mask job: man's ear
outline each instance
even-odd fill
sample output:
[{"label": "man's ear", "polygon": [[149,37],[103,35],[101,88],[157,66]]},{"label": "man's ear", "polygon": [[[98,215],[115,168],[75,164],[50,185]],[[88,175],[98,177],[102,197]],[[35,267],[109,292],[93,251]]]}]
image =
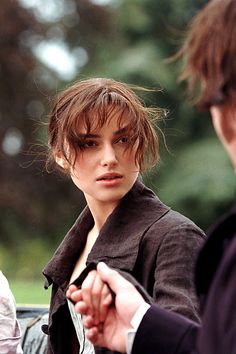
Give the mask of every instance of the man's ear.
[{"label": "man's ear", "polygon": [[63,169],[68,169],[68,163],[67,161],[60,151],[54,154],[56,155],[54,157],[57,164]]}]

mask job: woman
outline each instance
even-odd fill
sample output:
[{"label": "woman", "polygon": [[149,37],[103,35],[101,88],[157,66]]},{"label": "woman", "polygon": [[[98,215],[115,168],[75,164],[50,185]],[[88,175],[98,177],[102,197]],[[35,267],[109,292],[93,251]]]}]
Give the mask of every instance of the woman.
[{"label": "woman", "polygon": [[[236,294],[236,198],[232,206],[210,229],[207,240],[199,255],[196,266],[196,291],[201,304],[201,314],[202,322],[201,326],[178,315],[162,310],[157,306],[153,306],[146,312],[142,311],[143,318],[139,315],[140,325],[134,338],[132,349],[132,354],[138,354],[142,353],[155,354],[185,353],[212,354],[236,353],[236,308],[235,304]],[[208,109],[211,115],[213,126],[217,136],[224,147],[236,173],[236,40],[236,0],[211,0],[195,16],[189,25],[187,35],[180,53],[184,56],[183,77],[188,85],[191,95],[198,107]],[[109,307],[109,313],[107,319],[103,319],[102,326],[97,327],[97,323],[89,322],[87,317],[85,324],[91,329],[87,334],[94,343],[98,343],[121,350],[125,347],[125,336],[123,331],[128,330],[132,327],[130,322],[136,311],[140,311],[139,306],[143,307],[143,300],[134,288],[116,273],[102,264],[98,268],[98,272],[105,283],[110,285],[116,294],[116,313],[113,307]],[[84,297],[81,298],[81,291],[75,291],[72,297],[75,302],[80,301],[76,307],[84,314],[88,314],[88,308],[84,307]],[[91,305],[99,303],[92,298]],[[100,296],[99,292],[94,293],[92,286],[93,294]],[[94,273],[90,271],[89,278]]]},{"label": "woman", "polygon": [[197,306],[193,283],[193,263],[204,240],[204,234],[193,222],[163,204],[150,189],[146,188],[138,176],[147,166],[158,160],[156,135],[152,123],[153,119],[158,110],[146,108],[128,85],[109,79],[94,78],[78,82],[60,94],[56,101],[50,118],[49,133],[51,152],[50,160],[55,162],[63,171],[69,175],[74,183],[84,194],[87,203],[86,207],[64,239],[44,271],[47,281],[46,287],[53,283],[48,329],[44,327],[44,331],[49,334],[48,353],[104,353],[106,349],[98,348],[94,349],[90,342],[86,341],[82,324],[72,305],[67,300],[65,295],[68,285],[74,281],[90,262],[104,261],[110,266],[131,274],[139,281],[152,297],[154,301],[164,308],[174,311],[193,319],[198,320]]}]

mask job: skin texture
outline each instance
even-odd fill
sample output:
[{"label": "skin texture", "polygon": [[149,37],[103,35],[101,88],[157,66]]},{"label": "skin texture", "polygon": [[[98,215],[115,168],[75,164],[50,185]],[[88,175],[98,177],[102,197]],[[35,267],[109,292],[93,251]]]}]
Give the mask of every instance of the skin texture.
[{"label": "skin texture", "polygon": [[[87,329],[86,335],[91,342],[95,345],[106,347],[112,350],[116,350],[125,354],[126,349],[125,342],[125,335],[127,330],[132,328],[130,322],[137,309],[145,302],[140,294],[136,291],[135,287],[121,276],[115,271],[107,267],[105,263],[100,262],[97,267],[97,271],[90,272],[80,291],[74,286],[70,286],[67,296],[77,303],[75,306],[76,311],[84,315],[83,320],[84,325]],[[116,295],[115,300],[115,304],[112,304],[112,297],[107,293],[108,287],[105,291],[102,287],[108,285]]]},{"label": "skin texture", "polygon": [[[131,137],[126,134],[125,127],[125,119],[121,128],[118,124],[118,115],[116,114],[101,127],[87,134],[84,126],[79,127],[79,133],[82,143],[82,151],[78,152],[74,167],[70,169],[70,174],[73,182],[84,194],[88,205],[94,217],[97,228],[100,229],[106,218],[113,210],[128,191],[130,190],[138,176],[139,170],[135,162],[135,146],[131,146]],[[58,153],[56,160],[59,165],[64,168],[67,163]],[[115,177],[112,181],[101,179],[104,175]]]},{"label": "skin texture", "polygon": [[226,106],[212,106],[210,110],[212,118],[213,125],[216,133],[219,139],[223,145],[229,156],[235,169],[236,166],[236,107],[230,105],[229,108],[226,104]]},{"label": "skin texture", "polygon": [[123,118],[120,122],[120,113],[118,109],[101,127],[92,127],[88,134],[84,124],[78,124],[78,151],[73,164],[68,166],[68,161],[58,152],[55,157],[56,161],[62,168],[69,170],[71,179],[74,183],[83,193],[94,220],[94,225],[88,234],[86,244],[73,270],[70,281],[71,282],[78,277],[85,267],[86,260],[97,238],[100,231],[106,220],[122,199],[132,187],[138,177],[139,169],[136,162],[135,155],[137,147],[137,142],[133,143],[131,133],[127,131],[128,118]]}]

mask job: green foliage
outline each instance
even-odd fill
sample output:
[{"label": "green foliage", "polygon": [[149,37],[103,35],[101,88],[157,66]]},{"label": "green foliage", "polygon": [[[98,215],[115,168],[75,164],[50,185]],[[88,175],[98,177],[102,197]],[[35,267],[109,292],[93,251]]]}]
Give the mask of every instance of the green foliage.
[{"label": "green foliage", "polygon": [[165,170],[159,175],[158,169],[152,172],[152,176],[147,177],[147,181],[157,193],[163,201],[173,208],[192,218],[196,222],[204,228],[208,228],[210,224],[214,221],[216,215],[222,212],[231,203],[232,193],[235,188],[235,177],[232,172],[230,162],[224,150],[219,142],[215,137],[210,139],[203,139],[186,146],[176,155],[169,156],[168,164],[159,167],[160,172],[163,168]]},{"label": "green foliage", "polygon": [[188,216],[204,228],[208,227],[231,202],[234,189],[234,178],[228,158],[220,144],[216,139],[210,121],[209,114],[199,113],[196,108],[186,102],[185,87],[177,83],[182,64],[178,62],[167,63],[166,59],[178,50],[183,40],[186,27],[192,17],[207,1],[203,0],[157,0],[124,0],[115,8],[114,41],[107,43],[108,60],[92,66],[88,64],[85,68],[85,73],[89,71],[95,75],[111,76],[124,81],[153,88],[162,87],[162,93],[152,94],[147,98],[145,103],[169,109],[169,113],[165,120],[159,123],[165,137],[169,152],[165,149],[165,141],[160,137],[161,164],[146,176],[145,180],[155,190],[162,200],[177,210]]},{"label": "green foliage", "polygon": [[17,304],[25,304],[29,305],[34,304],[41,305],[39,304],[45,305],[49,305],[50,290],[45,290],[43,286],[43,280],[28,281],[27,279],[21,280],[9,279],[9,284],[14,295]]},{"label": "green foliage", "polygon": [[12,248],[6,246],[1,247],[0,252],[0,269],[10,278],[21,280],[30,280],[43,279],[42,270],[45,265],[50,258],[52,251],[45,240],[41,239],[35,239],[24,241],[21,237],[21,242],[17,242]]}]

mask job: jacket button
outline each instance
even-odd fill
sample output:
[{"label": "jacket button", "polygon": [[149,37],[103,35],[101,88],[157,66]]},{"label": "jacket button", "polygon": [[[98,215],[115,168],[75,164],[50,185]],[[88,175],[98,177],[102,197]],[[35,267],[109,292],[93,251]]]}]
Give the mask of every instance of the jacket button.
[{"label": "jacket button", "polygon": [[43,332],[44,333],[48,335],[49,333],[49,326],[45,324],[41,326],[41,328]]}]

